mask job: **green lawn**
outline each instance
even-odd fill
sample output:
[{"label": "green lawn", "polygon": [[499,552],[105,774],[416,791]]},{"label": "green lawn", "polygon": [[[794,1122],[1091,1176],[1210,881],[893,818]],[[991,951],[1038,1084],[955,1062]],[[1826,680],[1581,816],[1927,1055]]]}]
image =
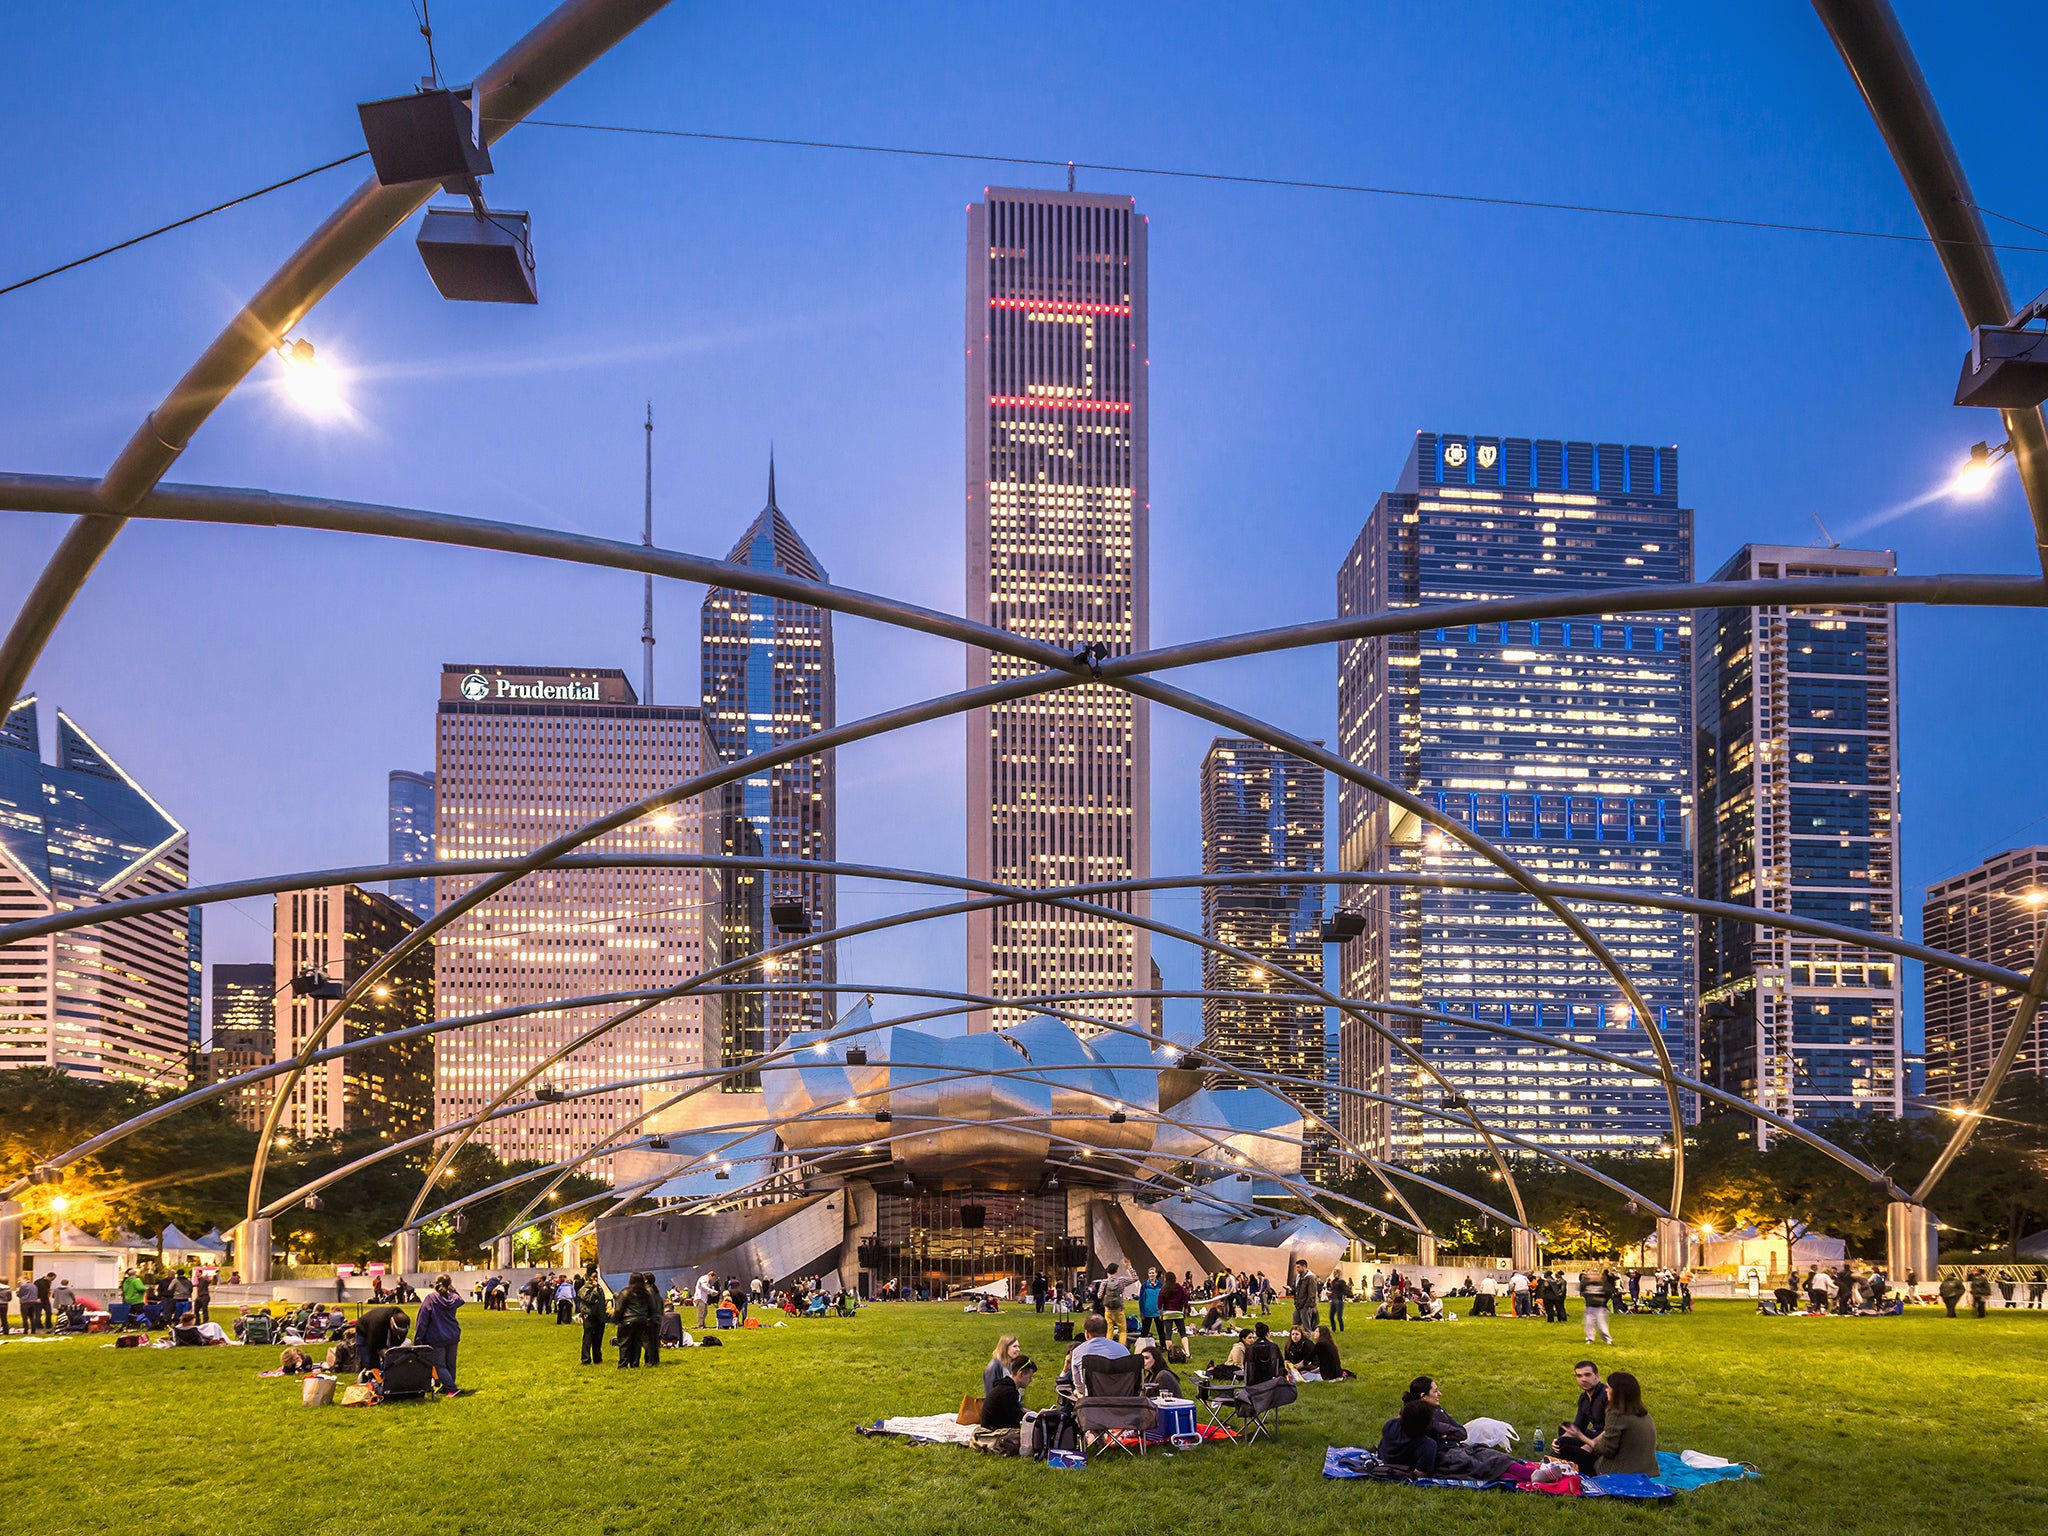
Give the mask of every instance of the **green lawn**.
[{"label": "green lawn", "polygon": [[658,1371],[578,1368],[578,1329],[465,1307],[464,1400],[361,1410],[300,1408],[297,1381],[257,1379],[276,1350],[112,1351],[96,1339],[0,1347],[0,1502],[11,1530],[374,1536],[386,1532],[799,1533],[803,1536],[1040,1531],[1429,1532],[1569,1531],[1967,1533],[2039,1529],[2048,1488],[2047,1312],[1826,1321],[1761,1319],[1735,1304],[1708,1304],[1693,1318],[1619,1320],[1622,1342],[1597,1357],[1641,1376],[1666,1449],[1690,1446],[1761,1465],[1764,1481],[1702,1488],[1664,1510],[1523,1495],[1434,1492],[1321,1479],[1326,1444],[1371,1444],[1411,1375],[1436,1374],[1454,1414],[1505,1417],[1525,1430],[1568,1416],[1579,1328],[1510,1321],[1354,1326],[1341,1340],[1358,1382],[1306,1389],[1274,1442],[1100,1463],[1078,1472],[853,1434],[856,1420],[958,1406],[999,1330],[1018,1328],[1033,1356],[1056,1360],[1049,1316],[970,1317],[945,1304],[872,1306],[857,1317],[730,1335],[728,1348],[667,1353]]}]

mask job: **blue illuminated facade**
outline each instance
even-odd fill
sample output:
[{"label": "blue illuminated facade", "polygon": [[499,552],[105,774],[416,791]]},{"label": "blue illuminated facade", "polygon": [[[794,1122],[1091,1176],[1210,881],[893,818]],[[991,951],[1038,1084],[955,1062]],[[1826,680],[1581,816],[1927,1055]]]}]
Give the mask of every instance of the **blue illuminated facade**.
[{"label": "blue illuminated facade", "polygon": [[[1689,896],[1693,888],[1691,617],[1622,608],[1561,620],[1451,626],[1343,644],[1338,662],[1340,751],[1497,844],[1540,878]],[[1692,513],[1680,505],[1675,448],[1419,433],[1397,489],[1380,498],[1338,574],[1340,615],[1582,590],[1689,582],[1693,573]],[[1654,1063],[1644,1026],[1657,1028],[1681,1072],[1694,1063],[1695,966],[1691,919],[1678,914],[1604,906],[1579,909],[1641,992],[1654,1017],[1636,1021],[1612,978],[1564,928],[1525,897],[1389,886],[1348,898],[1367,913],[1366,933],[1343,947],[1344,992],[1583,1042]],[[1405,1043],[1433,1062],[1489,1123],[1565,1149],[1655,1144],[1669,1136],[1668,1101],[1656,1081],[1472,1028],[1388,1019]],[[1472,1129],[1403,1107],[1442,1096],[1408,1057],[1353,1019],[1339,1027],[1339,1082],[1398,1102],[1343,1099],[1341,1130],[1371,1150],[1423,1157],[1478,1148]],[[1339,785],[1340,868],[1451,876],[1498,873],[1463,846],[1352,784]]]},{"label": "blue illuminated facade", "polygon": [[[787,599],[714,586],[702,606],[700,654],[703,720],[721,760],[731,764],[836,725],[832,615],[825,609]],[[724,851],[730,855],[830,861],[836,857],[835,755],[826,750],[749,776],[729,788],[721,817]],[[836,878],[829,874],[732,872],[723,890],[723,950],[728,959],[758,951],[776,942],[767,915],[775,903],[802,903],[813,931],[836,927]],[[828,1028],[831,1017],[828,993],[772,993],[729,1000],[723,1026],[723,1060],[747,1059],[782,1043],[795,1030]],[[767,503],[726,557],[735,564],[822,582],[830,577],[776,502],[775,473],[770,462]],[[780,962],[760,979],[770,982],[830,983],[836,980],[836,947],[827,942]]]},{"label": "blue illuminated facade", "polygon": [[[388,861],[394,864],[431,862],[435,855],[436,794],[433,771],[393,770],[388,777]],[[390,897],[421,922],[433,916],[436,905],[433,879],[422,878],[389,881],[385,888]]]}]

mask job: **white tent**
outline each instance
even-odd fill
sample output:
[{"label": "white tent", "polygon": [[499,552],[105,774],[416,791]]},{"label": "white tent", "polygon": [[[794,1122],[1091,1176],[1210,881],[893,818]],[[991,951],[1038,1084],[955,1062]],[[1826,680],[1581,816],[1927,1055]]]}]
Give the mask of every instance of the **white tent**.
[{"label": "white tent", "polygon": [[1006,1276],[985,1284],[968,1288],[959,1293],[963,1295],[985,1295],[999,1299],[1008,1299],[1011,1295],[1010,1279]]},{"label": "white tent", "polygon": [[[1733,1266],[1739,1273],[1753,1267],[1767,1274],[1783,1265],[1787,1253],[1783,1234],[1763,1235],[1753,1224],[1704,1239],[1705,1264],[1709,1267]],[[1793,1244],[1792,1263],[1796,1270],[1810,1265],[1837,1266],[1847,1257],[1845,1240],[1801,1232]]]}]

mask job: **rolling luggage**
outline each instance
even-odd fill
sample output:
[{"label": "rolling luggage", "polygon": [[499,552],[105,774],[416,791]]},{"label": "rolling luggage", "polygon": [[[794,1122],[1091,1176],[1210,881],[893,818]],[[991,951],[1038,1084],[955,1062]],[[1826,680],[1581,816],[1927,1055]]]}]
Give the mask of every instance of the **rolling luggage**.
[{"label": "rolling luggage", "polygon": [[408,1343],[389,1346],[383,1353],[380,1366],[381,1395],[385,1400],[426,1398],[434,1388],[433,1351],[431,1346]]},{"label": "rolling luggage", "polygon": [[1071,1342],[1074,1337],[1074,1327],[1071,1319],[1060,1319],[1055,1322],[1053,1337],[1055,1342]]}]

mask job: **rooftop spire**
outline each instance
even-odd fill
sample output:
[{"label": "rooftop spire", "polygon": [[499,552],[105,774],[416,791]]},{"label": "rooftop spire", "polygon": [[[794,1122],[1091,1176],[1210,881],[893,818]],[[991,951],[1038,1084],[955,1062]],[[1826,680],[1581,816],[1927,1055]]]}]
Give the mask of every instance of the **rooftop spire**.
[{"label": "rooftop spire", "polygon": [[774,448],[771,441],[771,447],[768,477],[767,510],[779,510],[776,500],[775,477],[775,465]]}]

